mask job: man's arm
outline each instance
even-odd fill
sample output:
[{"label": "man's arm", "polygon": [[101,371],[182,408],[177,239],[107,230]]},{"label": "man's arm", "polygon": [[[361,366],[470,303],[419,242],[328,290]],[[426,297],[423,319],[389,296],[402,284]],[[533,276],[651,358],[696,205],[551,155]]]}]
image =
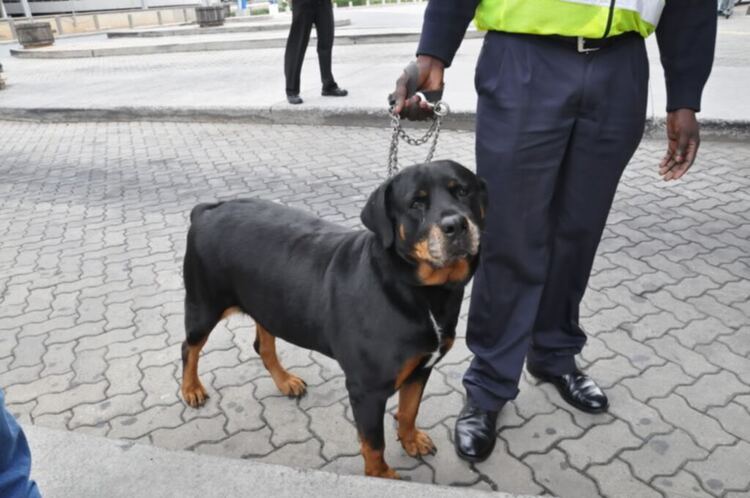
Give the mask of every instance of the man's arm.
[{"label": "man's arm", "polygon": [[[417,54],[417,79],[413,85],[418,91],[442,91],[444,68],[450,66],[454,56],[459,47],[480,0],[429,0],[425,12],[421,36]],[[393,101],[393,112],[409,119],[427,119],[432,113],[427,104],[415,96],[407,95],[409,74],[405,71],[397,81],[396,89],[389,99]]]},{"label": "man's arm", "polygon": [[667,152],[661,163],[659,172],[665,180],[679,179],[691,166],[695,158],[700,142],[698,124],[694,113],[700,111],[702,91],[712,68],[715,46],[717,17],[714,2],[707,0],[668,0],[656,31],[667,88],[667,127],[668,145]]},{"label": "man's arm", "polygon": [[417,52],[418,56],[423,55],[430,56],[439,59],[446,68],[451,65],[453,58],[461,43],[478,4],[480,0],[430,0],[425,11],[419,46]]}]

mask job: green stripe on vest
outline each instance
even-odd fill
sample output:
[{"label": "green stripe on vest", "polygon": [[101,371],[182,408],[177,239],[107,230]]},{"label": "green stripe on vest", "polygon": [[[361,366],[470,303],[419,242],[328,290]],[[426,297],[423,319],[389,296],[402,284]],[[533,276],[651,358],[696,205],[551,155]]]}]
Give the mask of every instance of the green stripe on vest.
[{"label": "green stripe on vest", "polygon": [[[477,29],[518,33],[546,35],[556,35],[592,38],[601,38],[605,35],[609,14],[609,7],[559,0],[481,0],[475,14],[475,21]],[[628,32],[637,32],[645,38],[655,31],[655,26],[643,20],[638,12],[615,7],[608,36],[615,36]]]}]

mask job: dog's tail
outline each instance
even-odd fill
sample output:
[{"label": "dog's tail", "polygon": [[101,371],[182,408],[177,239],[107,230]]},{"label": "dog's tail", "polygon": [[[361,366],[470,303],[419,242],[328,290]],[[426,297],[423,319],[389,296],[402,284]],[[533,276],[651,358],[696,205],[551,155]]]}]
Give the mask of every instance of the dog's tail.
[{"label": "dog's tail", "polygon": [[194,223],[197,217],[207,210],[214,208],[222,203],[202,203],[195,206],[191,211],[190,216],[190,220],[191,224]]}]

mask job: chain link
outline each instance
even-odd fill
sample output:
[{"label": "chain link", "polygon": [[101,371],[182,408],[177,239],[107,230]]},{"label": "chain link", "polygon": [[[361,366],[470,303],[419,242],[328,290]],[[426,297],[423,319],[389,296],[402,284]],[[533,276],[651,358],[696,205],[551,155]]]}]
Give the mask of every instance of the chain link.
[{"label": "chain link", "polygon": [[412,137],[405,131],[401,125],[401,118],[396,114],[390,113],[391,118],[392,130],[391,142],[388,159],[387,172],[389,178],[399,171],[398,156],[398,152],[399,140],[402,140],[408,144],[414,146],[419,146],[425,144],[432,138],[432,142],[429,147],[425,162],[430,162],[434,156],[441,128],[443,118],[448,112],[448,108],[446,104],[441,101],[436,103],[433,107],[434,112],[432,118],[432,122],[429,128],[422,137],[416,138]]}]

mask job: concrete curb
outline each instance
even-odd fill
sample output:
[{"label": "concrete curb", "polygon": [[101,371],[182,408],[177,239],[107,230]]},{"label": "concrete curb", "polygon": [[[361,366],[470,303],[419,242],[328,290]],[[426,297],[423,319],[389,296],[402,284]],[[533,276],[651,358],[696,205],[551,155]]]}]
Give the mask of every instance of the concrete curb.
[{"label": "concrete curb", "polygon": [[[133,107],[95,108],[0,108],[0,120],[45,122],[50,123],[79,122],[122,122],[145,121],[181,122],[234,122],[262,124],[330,125],[337,126],[389,127],[389,120],[385,109],[355,108],[328,109],[309,107],[304,109],[292,108],[283,104],[279,106],[247,108],[228,107],[224,108],[175,108]],[[459,130],[473,130],[475,114],[467,112],[455,112],[450,115],[450,119],[445,121],[444,128]]]},{"label": "concrete curb", "polygon": [[183,451],[171,451],[147,445],[31,426],[25,428],[32,452],[32,474],[45,498],[101,498],[166,497],[171,496],[213,498],[248,496],[272,496],[276,498],[320,496],[335,497],[381,497],[439,498],[480,497],[513,498],[510,494],[489,492],[466,488],[457,488],[336,474],[312,470],[301,470],[283,466],[266,464],[250,460],[222,458]]},{"label": "concrete curb", "polygon": [[[286,46],[287,39],[285,35],[280,37],[260,39],[245,39],[213,40],[172,43],[156,42],[151,45],[141,45],[129,46],[64,48],[44,49],[10,49],[11,56],[26,59],[53,59],[88,58],[110,56],[139,55],[188,52],[235,50],[267,48],[282,48]],[[336,45],[379,44],[384,43],[415,43],[419,41],[420,35],[419,31],[403,32],[351,34],[336,34],[335,39]],[[484,37],[483,32],[469,31],[464,39]]]},{"label": "concrete curb", "polygon": [[249,22],[264,21],[273,20],[274,16],[267,14],[255,14],[257,15],[238,16],[234,16],[225,18],[225,23],[240,23]]},{"label": "concrete curb", "polygon": [[[233,122],[259,124],[282,124],[328,126],[353,126],[387,128],[390,123],[385,109],[365,108],[318,108],[314,107],[292,108],[283,104],[278,106],[249,108],[225,107],[202,108],[138,107],[89,108],[0,108],[0,120],[13,121],[27,121],[49,123],[158,121],[163,122]],[[700,121],[702,137],[735,140],[750,139],[750,121],[737,121],[706,119]],[[470,131],[475,129],[475,111],[453,111],[445,121],[442,129]],[[647,119],[645,137],[664,137],[665,120],[662,116]],[[407,122],[406,126],[419,128],[424,126]]]},{"label": "concrete curb", "polygon": [[[180,27],[125,30],[110,31],[106,33],[107,38],[156,38],[172,36],[189,36],[248,32],[246,33],[279,30],[287,30],[291,27],[291,22],[270,22],[266,23],[237,23],[216,27],[201,28],[196,25],[191,25]],[[351,25],[351,19],[337,19],[334,23],[335,27],[342,27]]]}]

